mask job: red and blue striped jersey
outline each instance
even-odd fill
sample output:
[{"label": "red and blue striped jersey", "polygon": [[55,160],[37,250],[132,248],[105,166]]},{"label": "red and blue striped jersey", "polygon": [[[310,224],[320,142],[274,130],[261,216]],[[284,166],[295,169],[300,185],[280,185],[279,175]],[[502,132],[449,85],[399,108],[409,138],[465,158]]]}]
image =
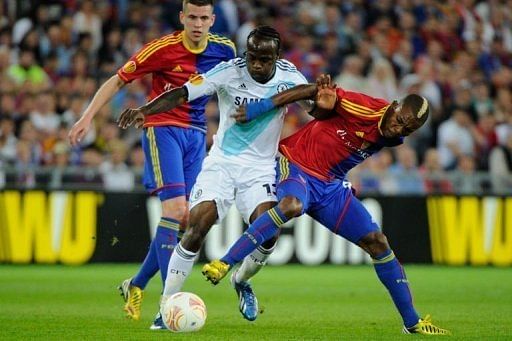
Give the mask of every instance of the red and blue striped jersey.
[{"label": "red and blue striped jersey", "polygon": [[[235,57],[235,47],[232,41],[221,36],[209,33],[207,45],[204,49],[192,49],[184,39],[184,31],[178,31],[155,40],[142,47],[117,73],[124,82],[128,83],[147,74],[152,74],[152,89],[148,97],[149,101],[163,92],[173,88],[181,86],[198,74],[205,73],[222,61],[227,61]],[[179,106],[169,111],[153,115],[147,116],[144,127],[159,126],[176,126],[197,129],[206,132],[205,106],[210,96],[204,96]]]},{"label": "red and blue striped jersey", "polygon": [[280,142],[279,151],[309,174],[326,181],[336,178],[343,179],[348,171],[384,147],[397,145],[403,143],[403,138],[384,138],[379,131],[380,122],[389,105],[387,101],[362,94],[348,91],[338,88],[336,105],[334,109],[335,113],[331,118],[323,120],[313,120],[294,134]]}]

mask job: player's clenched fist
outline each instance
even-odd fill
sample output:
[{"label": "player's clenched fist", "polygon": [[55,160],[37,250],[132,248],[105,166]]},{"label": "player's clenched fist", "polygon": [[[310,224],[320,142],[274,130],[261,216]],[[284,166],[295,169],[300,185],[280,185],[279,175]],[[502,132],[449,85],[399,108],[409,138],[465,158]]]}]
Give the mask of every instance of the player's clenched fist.
[{"label": "player's clenched fist", "polygon": [[246,110],[246,106],[244,105],[241,106],[237,108],[235,113],[230,116],[235,119],[237,123],[243,123],[247,122]]},{"label": "player's clenched fist", "polygon": [[128,108],[123,111],[120,116],[118,120],[118,126],[122,128],[122,129],[126,129],[127,128],[133,124],[135,128],[139,128],[143,126],[145,120],[145,116],[143,110],[139,108],[135,108],[135,109]]}]

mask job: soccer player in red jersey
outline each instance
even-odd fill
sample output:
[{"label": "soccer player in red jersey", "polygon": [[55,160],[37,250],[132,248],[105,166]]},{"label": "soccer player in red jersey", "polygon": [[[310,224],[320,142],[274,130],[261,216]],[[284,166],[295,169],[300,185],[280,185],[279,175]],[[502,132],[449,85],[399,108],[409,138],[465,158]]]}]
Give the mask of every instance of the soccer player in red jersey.
[{"label": "soccer player in red jersey", "polygon": [[[160,269],[163,282],[165,281],[169,259],[178,241],[178,234],[187,224],[189,194],[200,170],[206,151],[205,135],[206,129],[205,106],[210,96],[204,96],[165,112],[150,116],[145,120],[142,141],[146,159],[144,174],[144,184],[148,191],[159,196],[162,206],[162,216],[154,239],[151,243],[148,253],[141,268],[136,276],[123,282],[120,288],[126,302],[125,309],[128,317],[136,320],[140,319],[140,307],[143,296],[143,290],[151,277]],[[221,62],[235,58],[235,46],[229,39],[208,32],[214,21],[213,0],[184,0],[180,19],[184,29],[155,40],[145,45],[113,76],[101,86],[80,119],[72,128],[69,134],[70,144],[77,145],[90,128],[93,118],[103,105],[110,101],[116,92],[125,85],[147,74],[152,74],[152,89],[149,95],[149,100],[172,88],[179,87],[199,74],[205,73]],[[160,329],[162,324],[153,324],[152,329]]]},{"label": "soccer player in red jersey", "polygon": [[404,138],[423,125],[427,119],[429,110],[427,99],[411,93],[401,101],[390,102],[358,93],[344,90],[331,85],[329,76],[321,76],[316,84],[299,86],[276,95],[269,99],[240,108],[234,118],[242,122],[275,108],[298,100],[315,99],[316,107],[312,115],[316,118],[291,136],[280,141],[279,149],[282,155],[277,164],[277,189],[278,205],[256,219],[222,259],[213,261],[203,267],[203,274],[214,284],[218,283],[232,267],[264,241],[278,233],[279,227],[291,219],[306,213],[335,233],[360,246],[372,257],[377,275],[389,292],[404,322],[403,332],[431,335],[446,335],[450,333],[432,324],[429,316],[421,320],[414,307],[408,282],[403,269],[390,247],[385,236],[361,203],[354,195],[350,183],[344,180],[349,170],[384,147],[400,145]]}]

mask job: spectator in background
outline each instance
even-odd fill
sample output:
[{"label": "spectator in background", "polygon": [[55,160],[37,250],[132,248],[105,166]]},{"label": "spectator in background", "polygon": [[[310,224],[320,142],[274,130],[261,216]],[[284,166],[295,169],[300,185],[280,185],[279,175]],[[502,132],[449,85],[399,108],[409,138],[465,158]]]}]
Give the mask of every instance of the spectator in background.
[{"label": "spectator in background", "polygon": [[[316,35],[322,37],[328,34],[332,34],[336,37],[338,41],[343,41],[343,22],[340,11],[339,7],[334,4],[329,4],[324,7],[322,3],[322,7],[317,7],[319,11],[317,12],[321,13],[320,18],[317,18],[318,14],[312,14],[317,23],[314,30]],[[306,6],[308,5],[307,2],[302,2],[301,5]]]},{"label": "spectator in background", "polygon": [[490,152],[497,144],[497,140],[498,140],[495,127],[496,125],[496,120],[492,114],[487,114],[487,115],[479,117],[478,123],[476,128],[478,133],[481,137],[481,141],[477,147],[478,149],[476,155],[477,169],[488,170],[488,160]]},{"label": "spectator in background", "polygon": [[218,33],[228,37],[233,38],[235,35],[240,25],[237,6],[233,0],[221,0],[215,2],[214,9],[214,13],[216,16],[214,24],[211,29],[212,32]]},{"label": "spectator in background", "polygon": [[48,88],[49,84],[49,77],[42,68],[38,65],[36,63],[33,51],[28,49],[20,50],[19,63],[13,65],[8,68],[7,73],[10,78],[16,85],[18,89],[19,89],[27,85],[29,90],[35,91]]},{"label": "spectator in background", "polygon": [[499,193],[510,193],[512,190],[512,131],[508,136],[505,144],[494,147],[491,152],[489,158],[489,171],[491,175],[493,190]]},{"label": "spectator in background", "polygon": [[30,115],[30,119],[36,129],[47,135],[55,134],[60,124],[60,118],[56,112],[56,99],[54,93],[49,91],[44,92],[39,94],[36,101],[35,109]]},{"label": "spectator in background", "polygon": [[366,193],[396,194],[398,190],[397,183],[390,173],[390,168],[393,163],[393,155],[390,149],[384,148],[373,157],[366,160],[358,167],[354,168],[349,174],[349,181],[353,182],[356,189]]},{"label": "spectator in background", "polygon": [[367,93],[374,97],[383,98],[387,100],[387,101],[391,101],[397,98],[397,88],[396,79],[391,63],[387,60],[383,58],[380,58],[373,61],[371,65],[370,71],[368,76]]},{"label": "spectator in background", "polygon": [[341,73],[335,78],[334,82],[342,87],[347,90],[358,92],[362,92],[366,91],[367,85],[366,79],[363,75],[363,71],[364,65],[362,60],[356,55],[350,55],[345,58],[343,63],[343,67]]},{"label": "spectator in background", "polygon": [[483,139],[476,129],[475,125],[467,112],[462,109],[455,109],[452,114],[449,120],[442,122],[438,131],[438,149],[440,156],[440,162],[444,169],[450,170],[455,169],[459,157],[466,155],[473,156],[477,145],[477,139],[480,143]]},{"label": "spectator in background", "polygon": [[304,31],[300,30],[295,32],[295,39],[293,47],[289,52],[285,54],[285,58],[294,64],[308,80],[313,81],[322,72],[325,63],[321,55],[314,51],[314,40],[311,35]]},{"label": "spectator in background", "polygon": [[142,171],[144,164],[145,161],[144,154],[141,143],[139,142],[131,148],[131,149],[128,162],[131,167],[133,167],[139,171]]},{"label": "spectator in background", "polygon": [[23,161],[19,158],[17,159],[21,160],[21,164],[24,164],[37,166],[42,164],[43,154],[42,146],[39,137],[39,133],[32,122],[28,120],[24,120],[21,124],[20,128],[18,145],[23,142],[22,152],[24,153]]},{"label": "spectator in background", "polygon": [[268,14],[266,10],[261,8],[251,8],[249,13],[247,13],[249,19],[239,27],[235,35],[236,36],[235,40],[237,49],[237,55],[241,56],[247,49],[247,38],[250,32],[254,29],[259,26],[268,24],[267,21]]},{"label": "spectator in background", "polygon": [[361,12],[353,10],[348,12],[345,17],[343,21],[343,25],[340,33],[339,31],[338,36],[340,47],[345,54],[351,54],[356,52],[358,48],[360,42],[364,40],[363,21]]},{"label": "spectator in background", "polygon": [[435,148],[431,148],[426,151],[423,163],[419,169],[420,174],[424,177],[424,186],[426,193],[433,194],[439,194],[450,193],[453,191],[453,187],[450,181],[448,180],[446,172],[443,169],[440,162],[439,152]]},{"label": "spectator in background", "polygon": [[395,149],[397,162],[390,167],[390,174],[392,174],[397,182],[397,192],[401,194],[421,194],[425,192],[423,182],[420,176],[417,165],[417,159],[415,151],[408,145],[404,144]]},{"label": "spectator in background", "polygon": [[127,153],[127,146],[120,140],[115,140],[109,141],[108,146],[110,153],[108,158],[98,167],[101,174],[103,181],[106,190],[113,191],[120,191],[127,192],[133,190],[135,183],[135,178],[133,172],[128,167],[126,163]]},{"label": "spectator in background", "polygon": [[2,162],[5,164],[14,164],[16,157],[16,147],[18,140],[14,133],[15,129],[15,125],[14,120],[10,116],[0,115],[0,162],[4,161]]},{"label": "spectator in background", "polygon": [[343,55],[340,46],[339,41],[335,33],[329,33],[324,36],[323,41],[322,56],[325,61],[325,73],[332,75],[337,75],[340,69],[341,69],[343,60],[339,57]]},{"label": "spectator in background", "polygon": [[60,141],[55,144],[52,151],[52,164],[53,168],[50,175],[49,186],[50,188],[59,189],[64,185],[63,180],[64,173],[66,172],[66,168],[70,165],[70,149],[69,145],[65,141]]},{"label": "spectator in background", "polygon": [[456,171],[457,170],[456,176],[453,181],[454,187],[457,193],[462,194],[480,194],[482,190],[482,181],[476,173],[476,161],[472,155],[463,155],[458,156]]},{"label": "spectator in background", "polygon": [[96,51],[101,46],[103,38],[102,35],[102,24],[101,20],[99,16],[96,12],[94,2],[90,0],[84,0],[81,4],[80,10],[74,15],[73,20],[73,31],[78,34],[85,33],[89,33],[92,38],[92,49]]}]

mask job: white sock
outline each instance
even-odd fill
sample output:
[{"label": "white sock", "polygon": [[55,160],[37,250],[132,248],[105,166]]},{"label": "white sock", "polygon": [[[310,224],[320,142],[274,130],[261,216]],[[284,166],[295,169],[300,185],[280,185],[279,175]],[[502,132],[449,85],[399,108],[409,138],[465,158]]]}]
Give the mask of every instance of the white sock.
[{"label": "white sock", "polygon": [[180,242],[176,247],[171,257],[169,262],[167,276],[164,289],[163,296],[169,296],[181,291],[181,289],[185,281],[188,277],[192,269],[197,253],[192,252],[184,249]]},{"label": "white sock", "polygon": [[237,283],[242,282],[247,282],[251,278],[265,265],[268,258],[274,250],[275,245],[270,249],[265,249],[261,246],[260,246],[250,254],[245,257],[241,265],[235,274],[235,280]]}]

